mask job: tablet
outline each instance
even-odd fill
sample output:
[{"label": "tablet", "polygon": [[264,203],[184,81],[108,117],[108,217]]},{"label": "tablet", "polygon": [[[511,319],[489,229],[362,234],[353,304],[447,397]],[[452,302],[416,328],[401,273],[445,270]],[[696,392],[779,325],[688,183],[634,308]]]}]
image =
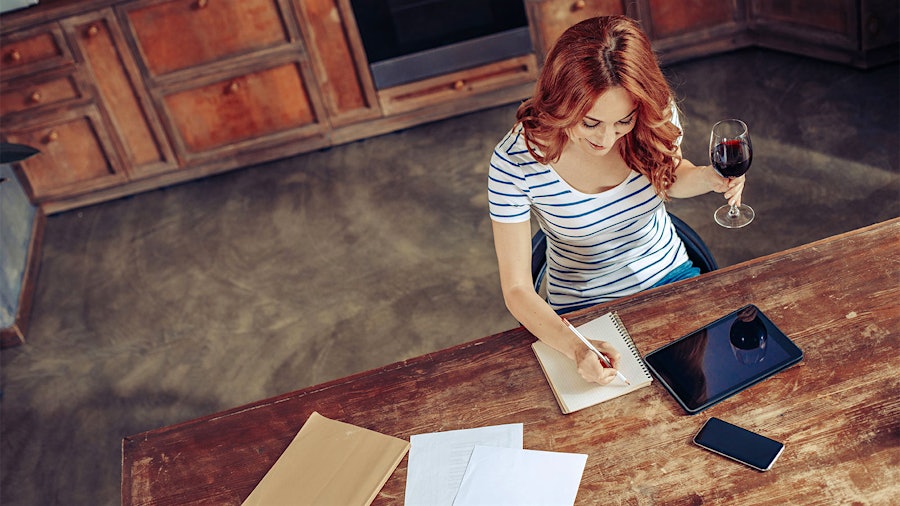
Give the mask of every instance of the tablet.
[{"label": "tablet", "polygon": [[648,353],[644,358],[649,368],[687,413],[695,414],[800,361],[803,355],[802,351],[754,305],[750,304],[731,313],[700,329]]}]

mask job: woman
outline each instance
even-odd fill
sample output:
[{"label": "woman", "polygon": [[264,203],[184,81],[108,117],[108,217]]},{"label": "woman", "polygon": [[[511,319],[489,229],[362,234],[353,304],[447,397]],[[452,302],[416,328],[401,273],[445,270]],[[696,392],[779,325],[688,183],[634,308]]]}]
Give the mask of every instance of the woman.
[{"label": "woman", "polygon": [[[489,175],[489,201],[503,297],[512,315],[540,339],[571,358],[584,379],[606,385],[615,375],[619,353],[606,343],[595,343],[610,358],[614,368],[603,368],[598,360],[563,323],[558,314],[700,274],[692,265],[663,205],[666,199],[697,196],[712,191],[723,193],[730,203],[739,204],[745,178],[725,179],[708,166],[697,166],[680,156],[681,129],[674,100],[647,38],[634,21],[621,15],[588,19],[569,28],[551,49],[540,75],[534,96],[522,103],[517,112],[517,123],[493,151]],[[532,212],[548,238],[548,301],[535,293],[531,276],[530,220]]]}]

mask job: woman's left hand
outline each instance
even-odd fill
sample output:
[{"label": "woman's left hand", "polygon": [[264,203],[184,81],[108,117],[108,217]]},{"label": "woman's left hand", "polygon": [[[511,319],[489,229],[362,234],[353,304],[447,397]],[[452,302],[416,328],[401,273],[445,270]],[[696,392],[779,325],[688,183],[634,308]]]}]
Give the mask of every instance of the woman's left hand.
[{"label": "woman's left hand", "polygon": [[724,192],[724,196],[728,201],[729,205],[737,206],[741,205],[741,200],[746,176],[742,174],[742,176],[728,180],[727,190]]},{"label": "woman's left hand", "polygon": [[725,198],[728,200],[729,205],[740,205],[742,193],[744,187],[746,176],[741,176],[737,178],[726,178],[719,175],[711,166],[707,166],[706,176],[712,178],[710,184],[714,192],[719,193],[723,193]]}]

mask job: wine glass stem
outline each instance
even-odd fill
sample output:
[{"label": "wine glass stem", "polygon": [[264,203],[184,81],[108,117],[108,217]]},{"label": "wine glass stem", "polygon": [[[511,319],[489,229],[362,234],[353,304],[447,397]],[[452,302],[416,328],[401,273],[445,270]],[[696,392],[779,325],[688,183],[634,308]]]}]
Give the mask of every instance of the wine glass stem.
[{"label": "wine glass stem", "polygon": [[728,213],[729,217],[730,217],[734,218],[738,216],[740,211],[739,212],[738,206],[734,205],[731,205]]}]

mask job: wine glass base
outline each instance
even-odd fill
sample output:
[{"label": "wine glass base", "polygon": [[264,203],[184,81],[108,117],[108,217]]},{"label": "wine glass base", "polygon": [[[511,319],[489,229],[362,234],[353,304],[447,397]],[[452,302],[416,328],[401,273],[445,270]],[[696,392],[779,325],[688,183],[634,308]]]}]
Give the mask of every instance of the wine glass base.
[{"label": "wine glass base", "polygon": [[743,204],[735,207],[729,205],[725,205],[716,210],[715,215],[715,221],[721,226],[727,228],[740,228],[745,226],[752,222],[755,217],[755,213],[751,207]]}]

